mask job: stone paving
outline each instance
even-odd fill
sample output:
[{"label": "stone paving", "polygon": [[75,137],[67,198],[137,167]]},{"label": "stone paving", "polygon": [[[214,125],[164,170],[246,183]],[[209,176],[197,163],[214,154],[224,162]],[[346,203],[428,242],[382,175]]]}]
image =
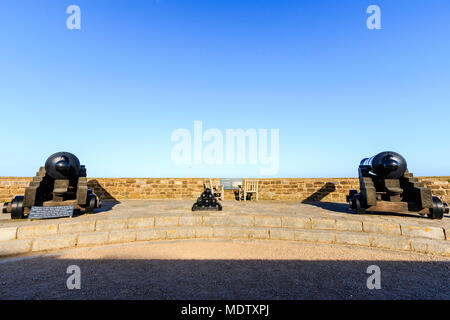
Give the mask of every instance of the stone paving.
[{"label": "stone paving", "polygon": [[[36,254],[31,257],[17,257],[0,260],[0,299],[202,299],[243,299],[247,300],[302,299],[450,299],[450,281],[449,276],[450,260],[444,257],[412,253],[351,246],[283,241],[204,240],[197,239],[127,243],[94,247],[73,248],[51,253]],[[67,290],[66,283],[69,276],[65,271],[72,265],[80,266],[81,273],[81,288],[77,290]],[[377,265],[381,271],[381,290],[368,290],[367,285],[367,267]],[[176,314],[164,318],[176,319]]]},{"label": "stone paving", "polygon": [[11,220],[9,216],[0,214],[0,228],[12,225],[46,224],[57,221],[74,220],[79,221],[97,219],[146,217],[151,216],[210,215],[247,215],[270,216],[302,216],[312,218],[318,217],[325,218],[394,223],[407,223],[411,225],[450,228],[450,214],[446,214],[442,220],[432,220],[417,214],[380,213],[376,214],[368,214],[357,215],[348,210],[348,205],[344,203],[333,203],[329,202],[313,203],[304,203],[293,201],[250,201],[242,202],[230,200],[222,201],[224,210],[217,212],[212,211],[198,212],[192,212],[191,209],[194,201],[186,200],[127,200],[122,202],[108,201],[104,201],[103,208],[95,210],[95,214],[78,216],[71,219],[67,218],[54,220],[27,221],[29,220],[17,221]]},{"label": "stone paving", "polygon": [[444,255],[450,256],[450,220],[447,214],[443,220],[433,220],[414,214],[370,214],[358,215],[350,213],[346,204],[336,203],[310,203],[271,201],[247,202],[223,201],[224,210],[219,212],[191,211],[192,201],[180,200],[135,200],[137,201],[105,202],[103,208],[94,214],[62,219],[35,221],[13,221],[5,214],[0,223],[0,255],[6,256],[34,251],[45,251],[77,246],[85,246],[153,240],[205,238],[228,239],[266,239],[299,241],[323,243],[333,243]]}]

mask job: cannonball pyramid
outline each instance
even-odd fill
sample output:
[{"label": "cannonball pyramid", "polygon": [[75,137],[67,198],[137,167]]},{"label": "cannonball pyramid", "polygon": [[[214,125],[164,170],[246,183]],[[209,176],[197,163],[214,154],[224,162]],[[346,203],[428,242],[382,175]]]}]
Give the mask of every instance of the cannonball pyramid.
[{"label": "cannonball pyramid", "polygon": [[192,211],[220,211],[222,210],[222,206],[214,196],[210,189],[206,188],[205,190],[194,204],[192,208]]}]

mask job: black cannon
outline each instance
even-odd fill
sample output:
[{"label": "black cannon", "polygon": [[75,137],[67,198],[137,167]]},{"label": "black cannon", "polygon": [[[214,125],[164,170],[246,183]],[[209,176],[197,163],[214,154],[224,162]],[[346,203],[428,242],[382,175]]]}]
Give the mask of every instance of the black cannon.
[{"label": "black cannon", "polygon": [[205,190],[194,204],[192,208],[192,211],[220,211],[222,210],[222,206],[213,194],[210,188],[205,188]]},{"label": "black cannon", "polygon": [[86,170],[85,166],[81,165],[79,159],[73,154],[66,152],[59,152],[50,156],[45,163],[45,167],[41,167],[26,189],[24,196],[17,196],[10,202],[3,203],[3,214],[11,214],[11,219],[22,219],[27,217],[30,211],[33,206],[51,207],[66,206],[73,206],[75,210],[89,213],[93,212],[95,208],[101,207],[101,201],[92,191],[87,185]]},{"label": "black cannon", "polygon": [[347,198],[351,209],[358,213],[371,212],[399,212],[404,213],[415,212],[421,215],[426,215],[432,219],[442,219],[444,214],[449,212],[449,206],[436,196],[432,196],[431,189],[425,187],[423,183],[413,176],[413,174],[408,172],[406,160],[398,153],[389,151],[380,153],[373,157],[364,159],[360,163],[359,170],[360,192],[356,190],[351,190]]}]

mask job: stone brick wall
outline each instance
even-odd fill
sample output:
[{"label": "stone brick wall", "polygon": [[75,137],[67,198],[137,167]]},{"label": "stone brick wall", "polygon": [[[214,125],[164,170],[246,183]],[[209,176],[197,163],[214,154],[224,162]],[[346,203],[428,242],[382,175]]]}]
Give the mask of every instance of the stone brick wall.
[{"label": "stone brick wall", "polygon": [[204,179],[186,178],[170,178],[165,179],[155,178],[98,178],[88,180],[88,184],[96,194],[102,197],[102,199],[114,199],[118,200],[133,199],[197,199],[199,195],[203,192],[203,187]]},{"label": "stone brick wall", "polygon": [[[315,202],[319,201],[330,202],[346,202],[346,197],[351,189],[359,190],[359,181],[355,178],[331,178],[327,179],[321,178],[316,179],[295,178],[291,179],[260,179],[259,183],[260,199],[265,200],[287,200],[308,201]],[[450,203],[450,177],[420,177],[419,179],[424,182],[425,186],[431,188],[434,195],[438,196]]]},{"label": "stone brick wall", "polygon": [[[104,199],[114,199],[118,200],[135,199],[196,199],[203,190],[204,179],[198,178],[90,178],[88,184],[94,191]],[[358,178],[321,178],[315,179],[293,178],[291,179],[259,179],[260,200],[284,200],[309,201],[345,202],[349,189],[359,189]],[[22,195],[32,178],[16,177],[0,177],[0,202],[9,201],[16,195]],[[432,189],[434,195],[438,196],[450,203],[450,176],[445,177],[423,177],[419,179]],[[225,199],[233,199],[233,192],[226,192]]]},{"label": "stone brick wall", "polygon": [[32,178],[15,177],[0,177],[0,202],[11,201],[14,196],[19,195],[23,195],[26,187],[28,186]]},{"label": "stone brick wall", "polygon": [[349,190],[359,188],[358,179],[345,178],[327,179],[315,179],[293,178],[291,179],[260,179],[258,185],[259,185],[260,199],[269,200],[286,200],[307,201],[318,202],[316,201],[337,202],[345,202]]}]

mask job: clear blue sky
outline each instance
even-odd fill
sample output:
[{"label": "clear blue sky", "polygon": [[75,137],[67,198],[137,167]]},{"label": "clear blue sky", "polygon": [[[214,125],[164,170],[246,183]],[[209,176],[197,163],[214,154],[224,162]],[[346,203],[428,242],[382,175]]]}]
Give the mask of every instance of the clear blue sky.
[{"label": "clear blue sky", "polygon": [[[387,150],[397,151],[406,157],[411,172],[417,175],[450,175],[449,121],[450,111],[450,2],[446,0],[347,1],[323,0],[294,1],[276,0],[242,1],[182,0],[73,0],[69,1],[1,0],[0,5],[0,129],[2,145],[0,152],[0,176],[32,176],[52,152],[67,151],[75,153],[86,166],[90,177],[259,177],[259,167],[252,165],[213,166],[199,165],[177,166],[171,162],[171,133],[179,127],[193,131],[194,120],[202,120],[204,129],[280,129],[280,166],[276,177],[332,177],[357,176],[357,164],[362,158]],[[367,6],[375,4],[381,8],[382,30],[370,30],[366,28]],[[76,3],[81,9],[81,30],[68,30],[66,7]]]}]

